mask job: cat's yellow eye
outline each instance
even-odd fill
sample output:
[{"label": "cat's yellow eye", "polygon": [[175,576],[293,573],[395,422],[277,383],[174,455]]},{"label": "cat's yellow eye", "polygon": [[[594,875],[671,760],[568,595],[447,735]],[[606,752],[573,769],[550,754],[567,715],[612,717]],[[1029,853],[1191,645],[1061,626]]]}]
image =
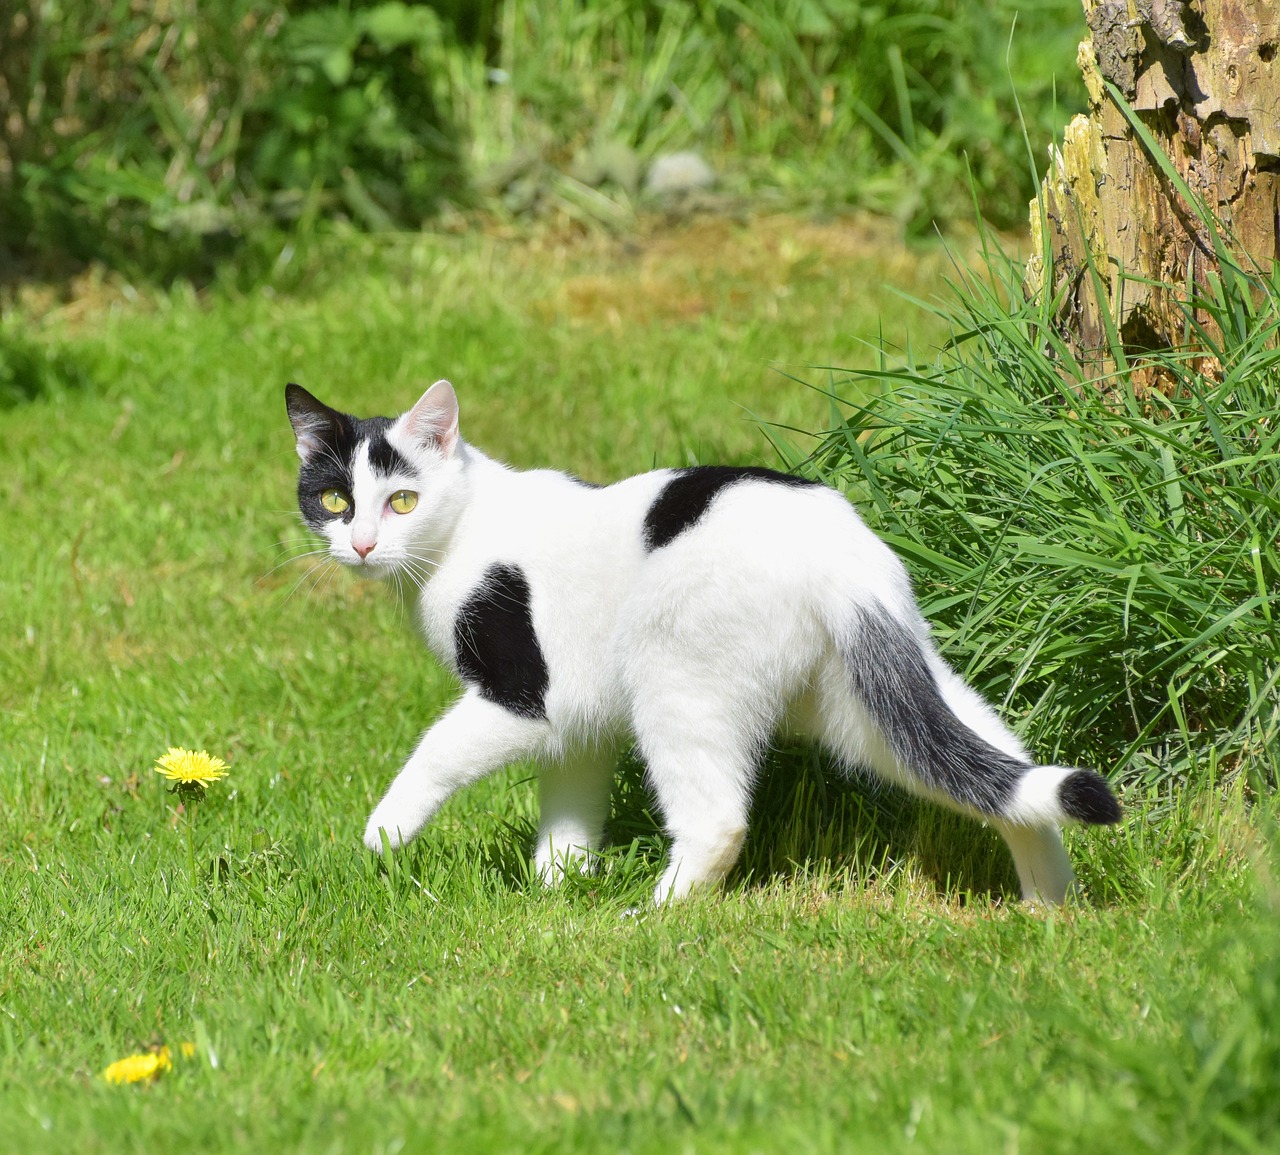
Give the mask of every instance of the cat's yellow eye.
[{"label": "cat's yellow eye", "polygon": [[418,495],[411,491],[398,491],[391,496],[389,503],[392,510],[399,514],[406,514],[412,511],[417,505]]},{"label": "cat's yellow eye", "polygon": [[322,492],[320,497],[321,503],[328,512],[335,514],[342,514],[350,508],[350,499],[343,491],[336,489],[329,489]]}]

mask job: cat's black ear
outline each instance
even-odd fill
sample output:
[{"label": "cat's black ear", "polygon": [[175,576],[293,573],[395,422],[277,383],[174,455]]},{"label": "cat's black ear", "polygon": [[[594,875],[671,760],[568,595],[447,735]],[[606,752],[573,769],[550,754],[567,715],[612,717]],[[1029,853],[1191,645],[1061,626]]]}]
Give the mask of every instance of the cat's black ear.
[{"label": "cat's black ear", "polygon": [[305,462],[321,448],[325,437],[339,424],[340,416],[336,411],[325,405],[298,384],[290,383],[286,387],[286,402],[289,418],[294,430],[299,457]]},{"label": "cat's black ear", "polygon": [[458,404],[455,392],[450,382],[446,380],[439,380],[428,389],[413,408],[400,419],[406,433],[419,443],[439,450],[448,457],[453,451],[458,439]]}]

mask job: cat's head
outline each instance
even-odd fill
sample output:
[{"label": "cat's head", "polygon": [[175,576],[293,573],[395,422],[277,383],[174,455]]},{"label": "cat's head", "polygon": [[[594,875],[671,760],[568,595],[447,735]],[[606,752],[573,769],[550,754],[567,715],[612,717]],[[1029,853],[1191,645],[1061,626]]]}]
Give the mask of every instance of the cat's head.
[{"label": "cat's head", "polygon": [[327,541],[330,557],[371,576],[383,577],[402,572],[422,580],[427,576],[446,541],[460,511],[463,468],[456,397],[450,382],[441,380],[432,385],[413,408],[398,418],[377,417],[361,419],[328,407],[296,383],[286,386],[286,403],[301,463],[298,487],[299,506],[305,523]]}]

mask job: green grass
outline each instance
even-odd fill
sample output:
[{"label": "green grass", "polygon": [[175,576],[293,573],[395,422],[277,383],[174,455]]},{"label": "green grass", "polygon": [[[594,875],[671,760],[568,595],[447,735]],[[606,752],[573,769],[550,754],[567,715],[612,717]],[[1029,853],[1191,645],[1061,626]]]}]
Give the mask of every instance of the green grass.
[{"label": "green grass", "polygon": [[[442,373],[459,386],[467,437],[521,466],[556,464],[603,482],[658,462],[775,460],[747,412],[802,429],[827,421],[826,399],[771,368],[828,383],[809,363],[856,364],[881,327],[905,342],[902,308],[871,288],[887,278],[922,296],[941,274],[937,254],[900,252],[852,226],[762,220],[751,229],[719,223],[625,245],[465,238],[353,245],[246,295],[136,292],[110,282],[60,306],[32,291],[3,337],[22,352],[24,399],[0,417],[0,1096],[0,1149],[18,1151],[467,1150],[1261,1151],[1275,1127],[1278,918],[1269,805],[1246,807],[1244,784],[1198,784],[1158,806],[1134,790],[1125,827],[1070,837],[1088,901],[1048,917],[1010,904],[1010,867],[991,832],[894,795],[839,783],[808,753],[779,751],[761,791],[747,852],[726,892],[657,913],[645,907],[663,850],[636,767],[623,767],[605,873],[547,894],[527,880],[534,800],[529,767],[515,767],[455,798],[421,841],[383,870],[358,845],[364,817],[421,730],[454,693],[385,589],[310,573],[291,501],[295,460],[281,392],[288,378],[356,411],[397,410]],[[194,814],[199,878],[188,877],[184,828],[150,763],[170,744],[208,747],[233,770]],[[152,1087],[111,1087],[99,1077],[107,1063],[152,1044],[192,1041],[197,1051]],[[924,347],[946,330],[925,316],[911,334]]]}]

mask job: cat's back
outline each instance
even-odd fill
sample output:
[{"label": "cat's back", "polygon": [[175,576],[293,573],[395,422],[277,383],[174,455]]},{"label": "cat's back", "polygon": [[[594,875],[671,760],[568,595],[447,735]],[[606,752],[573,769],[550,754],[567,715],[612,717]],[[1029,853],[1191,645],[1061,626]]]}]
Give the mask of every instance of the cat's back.
[{"label": "cat's back", "polygon": [[838,494],[817,482],[762,467],[709,465],[661,471],[658,488],[643,517],[643,543],[648,552],[656,554],[673,546],[695,550],[711,545],[731,546],[736,536],[744,546],[760,541],[760,534],[805,533],[808,523],[846,516],[851,510]]},{"label": "cat's back", "polygon": [[642,519],[675,471],[666,469],[639,474],[605,485],[598,485],[568,473],[546,469],[509,474],[504,485],[486,500],[484,537],[529,560],[531,564],[559,570],[566,565],[591,567],[593,563],[615,566],[638,561],[643,547],[639,532]]},{"label": "cat's back", "polygon": [[851,597],[874,596],[894,608],[907,604],[910,596],[905,570],[890,549],[873,534],[844,495],[818,482],[761,468],[708,466],[666,471],[654,481],[639,529],[643,563],[630,608],[631,616],[667,621],[682,607],[714,619],[757,615],[775,619],[792,615],[829,621],[838,615]]},{"label": "cat's back", "polygon": [[[602,486],[592,486],[559,473],[531,479],[530,503],[518,516],[527,526],[540,523],[539,506],[547,512],[548,540],[571,543],[571,554],[580,561],[593,556],[605,564],[627,569],[680,568],[699,561],[719,568],[750,564],[753,557],[769,565],[783,558],[821,553],[825,540],[866,529],[845,497],[821,483],[761,467],[708,465],[654,470]],[[537,491],[543,487],[559,500],[543,500]]]},{"label": "cat's back", "polygon": [[564,586],[579,583],[614,600],[634,581],[722,581],[727,573],[769,575],[785,581],[788,573],[826,577],[839,568],[888,554],[843,495],[819,482],[761,467],[708,465],[654,470],[599,486],[558,470],[494,471],[487,476],[471,531],[463,535],[476,555],[467,566],[485,568],[495,551],[528,568],[532,579],[558,586],[558,596],[574,597]]},{"label": "cat's back", "polygon": [[442,640],[450,637],[457,611],[500,569],[517,572],[530,589],[536,618],[549,617],[548,632],[575,638],[586,624],[607,617],[620,598],[624,597],[644,559],[640,522],[673,471],[663,470],[633,476],[602,487],[554,469],[518,471],[483,460],[475,470],[472,495],[448,555],[422,593],[422,610],[430,633]]}]

